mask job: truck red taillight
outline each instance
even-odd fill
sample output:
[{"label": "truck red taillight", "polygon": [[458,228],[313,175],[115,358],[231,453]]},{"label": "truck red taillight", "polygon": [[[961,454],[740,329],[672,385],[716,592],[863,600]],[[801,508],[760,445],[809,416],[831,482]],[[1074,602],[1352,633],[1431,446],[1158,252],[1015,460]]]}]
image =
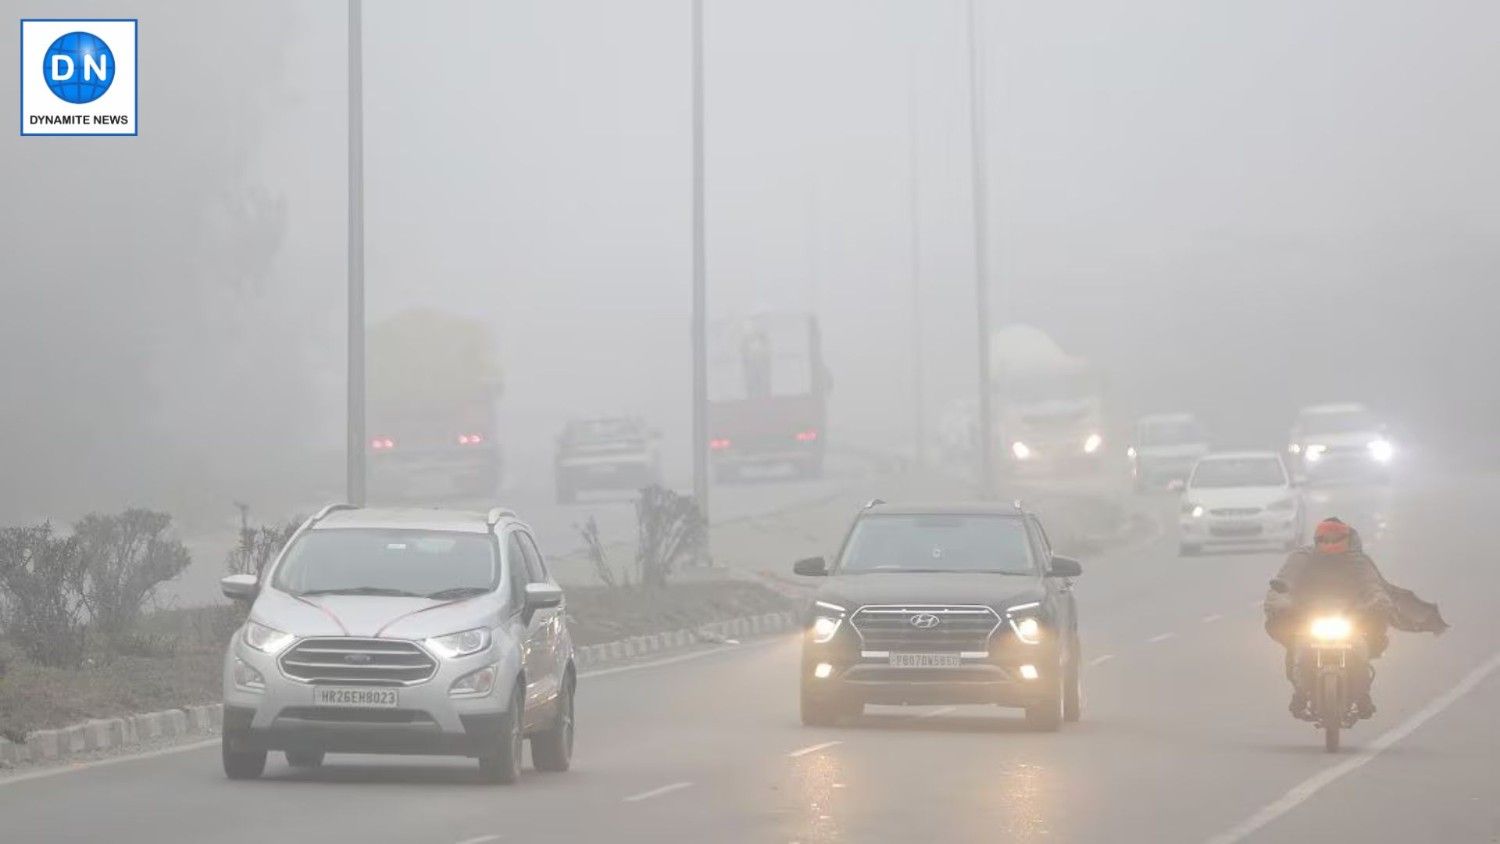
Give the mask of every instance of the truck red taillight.
[{"label": "truck red taillight", "polygon": [[714,438],[709,440],[709,448],[712,450],[726,450],[732,445],[731,441],[727,438]]},{"label": "truck red taillight", "polygon": [[386,451],[395,448],[395,441],[389,438],[377,437],[370,440],[370,448],[375,451]]},{"label": "truck red taillight", "polygon": [[816,441],[818,437],[818,431],[815,429],[810,429],[799,432],[795,435],[795,439],[800,442],[809,442]]},{"label": "truck red taillight", "polygon": [[484,442],[483,434],[473,433],[471,434],[462,434],[456,439],[460,445],[478,445]]}]

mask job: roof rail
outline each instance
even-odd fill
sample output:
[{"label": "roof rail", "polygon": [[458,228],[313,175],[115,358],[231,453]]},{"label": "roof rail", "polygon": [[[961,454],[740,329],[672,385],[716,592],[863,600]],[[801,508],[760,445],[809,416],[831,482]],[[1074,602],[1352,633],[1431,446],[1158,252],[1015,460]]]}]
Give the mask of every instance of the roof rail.
[{"label": "roof rail", "polygon": [[350,510],[359,509],[358,505],[346,503],[330,503],[321,508],[309,521],[315,523],[321,520],[333,512],[343,510]]},{"label": "roof rail", "polygon": [[883,505],[887,503],[885,500],[878,498],[872,498],[860,509],[865,510],[871,509],[877,506]]},{"label": "roof rail", "polygon": [[508,508],[498,507],[494,507],[488,511],[486,518],[487,525],[492,528],[498,524],[502,519],[508,517],[514,518],[518,516],[514,511]]}]

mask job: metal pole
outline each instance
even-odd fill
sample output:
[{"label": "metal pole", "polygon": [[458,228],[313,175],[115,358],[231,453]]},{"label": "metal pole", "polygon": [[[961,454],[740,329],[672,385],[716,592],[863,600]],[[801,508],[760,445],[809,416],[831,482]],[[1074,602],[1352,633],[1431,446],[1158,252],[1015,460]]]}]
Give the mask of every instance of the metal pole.
[{"label": "metal pole", "polygon": [[908,148],[910,239],[911,332],[912,384],[914,467],[920,469],[925,465],[925,404],[922,320],[922,263],[921,259],[922,239],[920,205],[921,200],[920,185],[917,62],[915,39],[912,44],[908,96]]},{"label": "metal pole", "polygon": [[968,0],[969,62],[970,66],[972,187],[975,276],[975,295],[978,349],[979,480],[978,491],[981,498],[992,499],[996,493],[994,470],[995,431],[993,424],[990,343],[988,225],[984,71],[978,0]]},{"label": "metal pole", "polygon": [[366,497],[365,340],[362,105],[362,0],[349,0],[348,9],[348,271],[346,495],[348,503],[363,505]]},{"label": "metal pole", "polygon": [[708,466],[706,330],[706,255],[705,230],[704,139],[703,7],[703,0],[692,0],[692,47],[692,269],[693,277],[691,338],[693,361],[692,449],[693,459],[693,495],[706,521],[710,514]]}]

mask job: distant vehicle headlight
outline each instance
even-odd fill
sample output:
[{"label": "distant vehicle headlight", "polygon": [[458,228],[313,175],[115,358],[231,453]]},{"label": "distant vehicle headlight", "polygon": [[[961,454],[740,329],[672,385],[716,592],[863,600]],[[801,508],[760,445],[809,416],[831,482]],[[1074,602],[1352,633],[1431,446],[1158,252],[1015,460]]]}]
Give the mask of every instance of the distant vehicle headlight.
[{"label": "distant vehicle headlight", "polygon": [[1201,518],[1206,512],[1202,505],[1186,502],[1182,505],[1182,514],[1190,516],[1193,518]]},{"label": "distant vehicle headlight", "polygon": [[1313,638],[1325,642],[1347,641],[1353,632],[1353,625],[1348,618],[1338,616],[1318,617],[1312,623],[1310,631]]},{"label": "distant vehicle headlight", "polygon": [[452,659],[476,653],[488,648],[490,641],[490,631],[486,628],[476,628],[455,633],[430,638],[424,641],[428,648],[444,658]]},{"label": "distant vehicle headlight", "polygon": [[1387,463],[1392,459],[1394,452],[1394,447],[1388,440],[1382,439],[1378,439],[1368,443],[1368,449],[1372,458],[1378,462],[1383,463]]},{"label": "distant vehicle headlight", "polygon": [[1307,445],[1304,454],[1304,458],[1309,462],[1317,462],[1322,458],[1327,450],[1326,446],[1319,444]]},{"label": "distant vehicle headlight", "polygon": [[1012,444],[1011,451],[1017,460],[1027,460],[1031,455],[1031,449],[1023,442],[1017,441]]},{"label": "distant vehicle headlight", "polygon": [[1132,446],[1127,448],[1126,454],[1129,459],[1134,460],[1138,457],[1138,453],[1135,448]]},{"label": "distant vehicle headlight", "polygon": [[244,629],[243,640],[246,645],[256,650],[273,656],[285,649],[295,638],[292,634],[280,631],[255,621],[248,621]]},{"label": "distant vehicle headlight", "polygon": [[1283,512],[1290,511],[1295,508],[1295,501],[1291,498],[1286,498],[1274,502],[1267,507],[1267,510]]},{"label": "distant vehicle headlight", "polygon": [[813,642],[820,644],[830,641],[840,628],[842,621],[841,617],[820,616],[815,618],[811,627],[811,631]]},{"label": "distant vehicle headlight", "polygon": [[1102,437],[1096,433],[1091,433],[1084,441],[1083,447],[1085,454],[1092,454],[1099,450],[1102,445]]},{"label": "distant vehicle headlight", "polygon": [[1292,443],[1288,446],[1288,450],[1290,454],[1296,455],[1302,453],[1302,448],[1300,444]]}]

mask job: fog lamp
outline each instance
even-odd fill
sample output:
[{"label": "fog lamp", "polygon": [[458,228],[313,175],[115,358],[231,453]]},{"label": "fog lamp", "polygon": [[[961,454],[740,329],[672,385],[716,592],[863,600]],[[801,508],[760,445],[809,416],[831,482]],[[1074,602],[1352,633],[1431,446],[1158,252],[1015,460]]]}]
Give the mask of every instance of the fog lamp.
[{"label": "fog lamp", "polygon": [[1025,680],[1036,680],[1039,675],[1037,668],[1033,665],[1029,664],[1020,665],[1019,672],[1021,677]]}]

